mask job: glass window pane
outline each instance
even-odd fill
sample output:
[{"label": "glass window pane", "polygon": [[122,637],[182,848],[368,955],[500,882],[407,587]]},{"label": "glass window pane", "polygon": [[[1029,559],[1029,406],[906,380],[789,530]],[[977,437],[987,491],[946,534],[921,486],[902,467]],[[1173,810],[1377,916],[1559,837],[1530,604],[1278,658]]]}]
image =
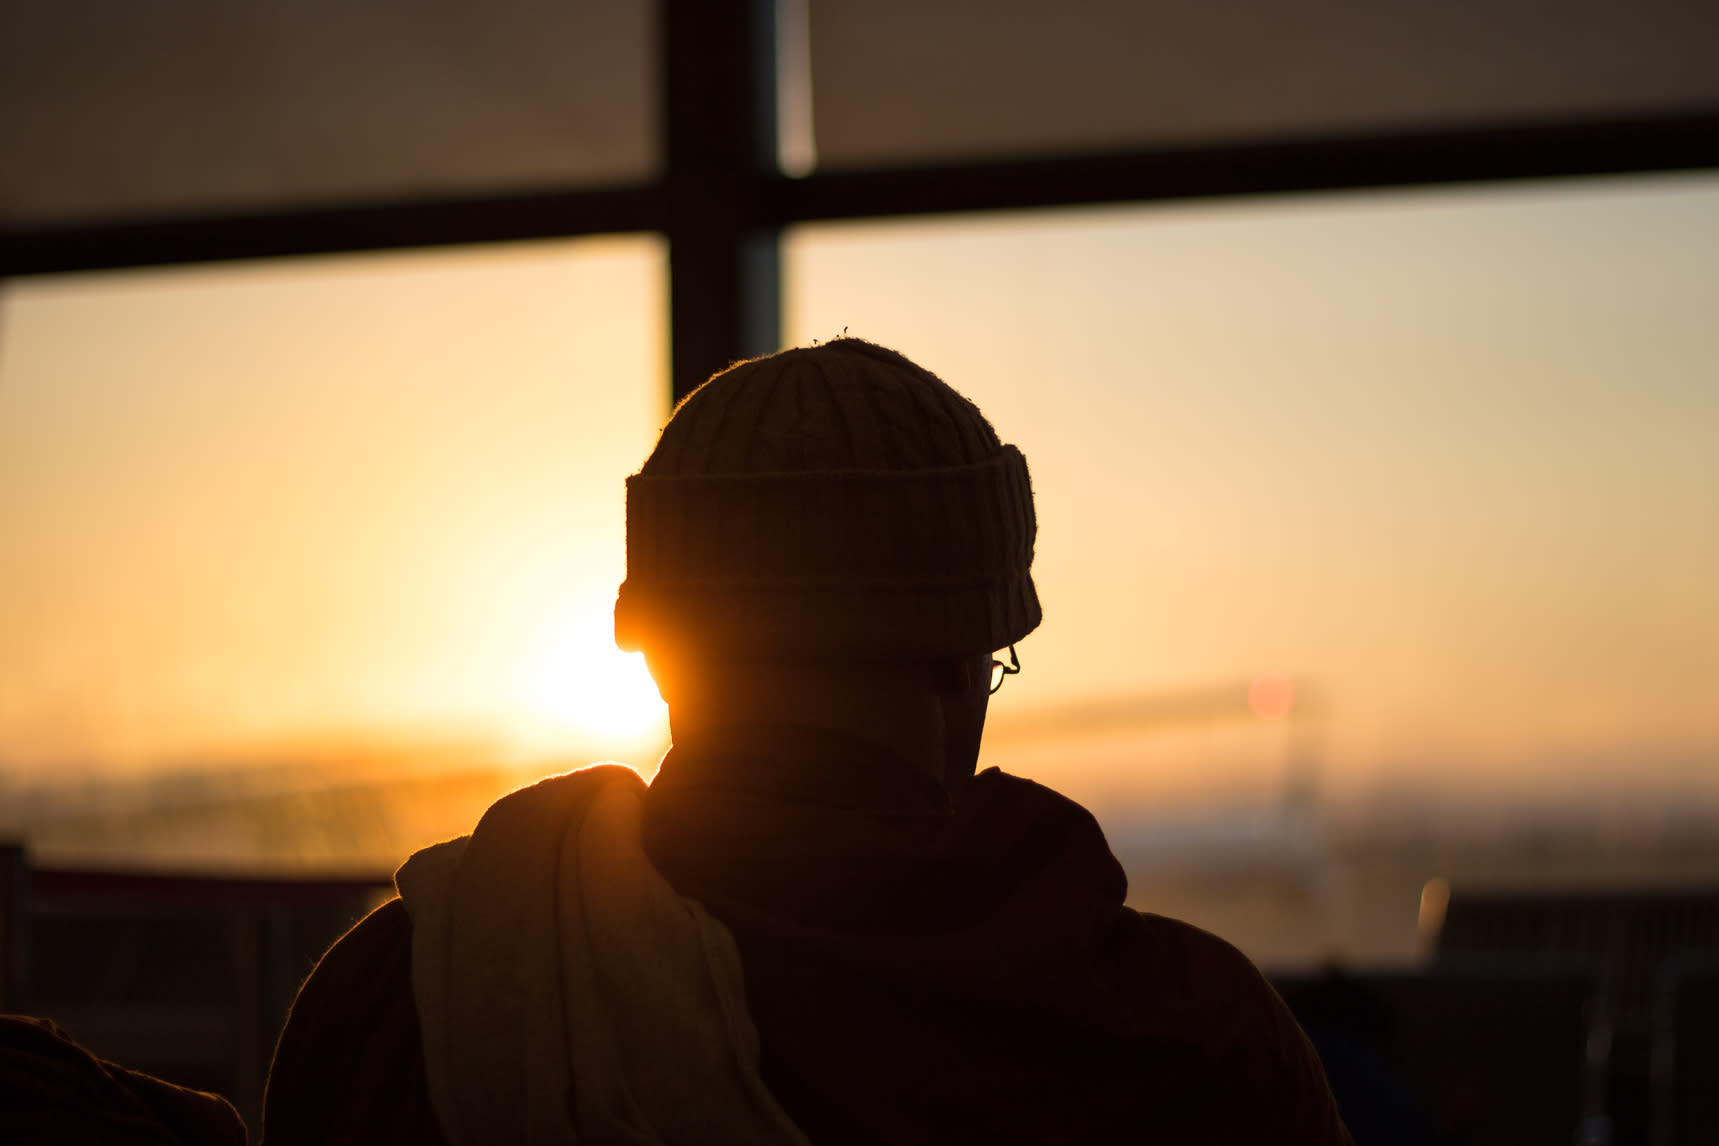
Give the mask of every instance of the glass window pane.
[{"label": "glass window pane", "polygon": [[1558,7],[1553,18],[1538,0],[1495,0],[1486,4],[1430,4],[1417,0],[1380,0],[1367,4],[1214,4],[1193,0],[937,0],[820,0],[809,7],[812,97],[818,161],[827,167],[1282,138],[1498,123],[1606,119],[1719,105],[1719,69],[1713,67],[1719,8],[1673,0],[1592,0]]},{"label": "glass window pane", "polygon": [[486,799],[518,781],[510,770],[612,757],[649,766],[663,746],[662,711],[640,663],[613,650],[608,613],[624,569],[624,477],[638,467],[666,414],[665,252],[659,239],[632,238],[11,281],[0,317],[0,833],[18,826],[43,858],[271,865],[313,863],[391,870],[413,844],[467,830]]},{"label": "glass window pane", "polygon": [[[1719,358],[1719,179],[1704,176],[807,227],[788,244],[789,336],[800,341],[848,332],[897,346],[973,397],[1030,460],[1041,519],[1035,568],[1046,620],[1019,648],[1025,671],[998,694],[985,749],[988,761],[1044,780],[1097,807],[1131,870],[1137,895],[1210,923],[1266,959],[1318,953],[1335,941],[1362,955],[1413,952],[1417,882],[1435,875],[1485,881],[1589,878],[1599,856],[1615,879],[1719,875],[1711,827],[1719,806],[1719,398],[1712,367]],[[1187,866],[1253,871],[1244,903],[1153,881]],[[1351,911],[1330,897],[1377,876],[1394,907]],[[1567,850],[1537,869],[1531,837],[1543,828]],[[1380,841],[1397,866],[1344,866]]]},{"label": "glass window pane", "polygon": [[477,6],[452,0],[301,0],[281,5],[234,5],[212,0],[170,0],[142,5],[106,0],[0,5],[0,214],[0,221],[18,227],[106,217],[271,209],[458,194],[489,194],[647,179],[657,167],[655,6],[649,3],[569,4],[540,0],[502,0]]}]

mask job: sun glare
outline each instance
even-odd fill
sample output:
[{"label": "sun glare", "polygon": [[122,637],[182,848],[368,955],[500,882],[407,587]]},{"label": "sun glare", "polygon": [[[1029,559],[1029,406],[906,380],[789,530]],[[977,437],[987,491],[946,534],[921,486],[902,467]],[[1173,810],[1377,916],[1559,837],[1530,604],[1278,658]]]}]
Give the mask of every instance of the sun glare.
[{"label": "sun glare", "polygon": [[517,700],[524,716],[544,731],[562,737],[581,734],[599,738],[624,738],[642,736],[660,728],[667,711],[640,653],[622,653],[614,644],[607,610],[566,618],[545,628],[520,678]]}]

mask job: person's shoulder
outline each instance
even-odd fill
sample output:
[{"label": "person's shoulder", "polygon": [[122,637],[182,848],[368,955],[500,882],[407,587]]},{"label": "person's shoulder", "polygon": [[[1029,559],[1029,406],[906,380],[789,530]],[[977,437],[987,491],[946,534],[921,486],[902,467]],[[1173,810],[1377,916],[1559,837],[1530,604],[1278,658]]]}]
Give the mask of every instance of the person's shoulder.
[{"label": "person's shoulder", "polygon": [[379,956],[391,957],[410,946],[411,924],[402,899],[392,896],[360,919],[341,936],[318,963],[318,971],[325,962],[337,966],[371,960]]},{"label": "person's shoulder", "polygon": [[1072,799],[1041,783],[992,766],[976,773],[971,782],[970,791],[993,799],[1005,797],[1026,798],[1064,806],[1088,814],[1085,808]]},{"label": "person's shoulder", "polygon": [[1252,1038],[1262,1015],[1276,1019],[1285,1007],[1255,963],[1232,943],[1193,924],[1172,917],[1130,908],[1134,933],[1132,945],[1140,961],[1140,973],[1149,978],[1155,993],[1188,1010],[1215,1043]]},{"label": "person's shoulder", "polygon": [[1175,971],[1192,976],[1210,976],[1227,981],[1268,986],[1262,974],[1250,958],[1232,943],[1215,934],[1186,921],[1144,910],[1130,908],[1154,951]]},{"label": "person's shoulder", "polygon": [[265,1095],[262,1137],[273,1146],[375,1140],[441,1144],[427,1100],[411,978],[411,922],[402,901],[395,897],[354,925],[321,959],[297,995],[276,1048]]},{"label": "person's shoulder", "polygon": [[297,993],[277,1047],[270,1082],[278,1082],[293,1071],[323,1061],[331,1046],[350,1046],[353,1033],[370,1029],[385,1015],[397,1010],[401,998],[410,999],[411,924],[402,901],[396,896],[367,914],[325,952]]},{"label": "person's shoulder", "polygon": [[1320,1144],[1349,1142],[1316,1051],[1284,1001],[1252,960],[1231,942],[1184,921],[1136,910],[1148,954],[1148,973],[1166,996],[1185,1009],[1182,1020],[1236,1084],[1237,1093],[1251,1093],[1261,1113],[1277,1111],[1281,1127],[1296,1127],[1295,1141]]},{"label": "person's shoulder", "polygon": [[0,1142],[170,1142],[201,1146],[245,1146],[246,1128],[233,1106],[220,1096],[186,1088],[97,1057],[49,1019],[4,1013],[0,1018]]},{"label": "person's shoulder", "polygon": [[1102,831],[1092,813],[1077,801],[1041,783],[992,767],[975,774],[961,800],[969,814],[980,817],[1016,820],[1025,818],[1044,825],[1060,825],[1065,829],[1088,831],[1102,841]]}]

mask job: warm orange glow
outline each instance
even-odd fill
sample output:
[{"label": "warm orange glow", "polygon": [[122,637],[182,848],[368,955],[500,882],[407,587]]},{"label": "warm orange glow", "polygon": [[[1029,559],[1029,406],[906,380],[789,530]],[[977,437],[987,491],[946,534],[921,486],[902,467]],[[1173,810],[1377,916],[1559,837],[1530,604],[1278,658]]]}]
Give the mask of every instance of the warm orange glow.
[{"label": "warm orange glow", "polygon": [[[1719,425],[1710,378],[1719,332],[1700,305],[1719,285],[1719,182],[1703,177],[796,227],[786,249],[788,340],[803,343],[847,330],[900,348],[970,395],[1031,462],[1040,531],[1033,570],[1046,621],[1023,648],[1027,669],[996,700],[986,759],[1098,802],[1316,790],[1329,808],[1420,807],[1431,799],[1661,800],[1678,809],[1718,801],[1713,513]],[[666,420],[666,249],[660,239],[629,238],[11,280],[0,301],[0,783],[87,772],[297,762],[278,745],[458,742],[522,765],[570,766],[611,755],[649,765],[667,738],[643,665],[611,647],[608,611],[625,570],[624,486]],[[1068,734],[1011,738],[1011,717]],[[1119,721],[1095,730],[1086,718],[1109,702]]]},{"label": "warm orange glow", "polygon": [[1426,882],[1421,893],[1418,917],[1418,930],[1424,942],[1431,943],[1435,941],[1443,924],[1451,895],[1450,881],[1443,877],[1434,877]]},{"label": "warm orange glow", "polygon": [[516,698],[528,734],[555,736],[581,733],[602,738],[637,737],[661,728],[667,712],[640,653],[622,653],[613,643],[608,613],[605,609],[566,614],[545,628],[519,678]]},{"label": "warm orange glow", "polygon": [[1295,702],[1295,689],[1293,683],[1285,674],[1275,671],[1268,671],[1255,678],[1249,686],[1247,703],[1255,715],[1264,720],[1276,720],[1287,716],[1293,709]]},{"label": "warm orange glow", "polygon": [[[0,780],[61,766],[134,773],[193,763],[244,769],[282,744],[445,740],[506,746],[512,760],[572,764],[609,754],[644,761],[658,755],[660,710],[642,666],[616,652],[601,628],[625,568],[622,480],[648,451],[666,413],[662,245],[636,237],[7,282],[0,304],[0,676]],[[593,617],[591,634],[567,618]]]},{"label": "warm orange glow", "polygon": [[[1705,177],[1518,187],[887,221],[796,227],[787,241],[788,338],[799,343],[843,331],[897,348],[961,389],[1030,461],[1039,531],[1032,573],[1046,619],[1022,650],[1029,668],[998,700],[999,713],[1082,714],[1096,699],[1133,696],[1148,714],[1203,688],[1284,668],[1297,688],[1262,677],[1235,728],[1145,729],[1099,753],[1084,797],[1102,802],[1176,773],[1228,800],[1240,785],[1241,736],[1311,772],[1329,805],[1419,804],[1423,790],[1490,800],[1512,789],[1527,807],[1580,786],[1598,809],[1618,790],[1639,798],[1717,801],[1713,580],[1719,549],[1711,506],[1719,444],[1711,375],[1719,334],[1698,304],[1719,286],[1719,183]],[[1020,747],[993,736],[985,758],[1062,788],[1075,769],[1072,749],[1050,738]],[[1180,754],[1155,747],[1185,736]]]}]

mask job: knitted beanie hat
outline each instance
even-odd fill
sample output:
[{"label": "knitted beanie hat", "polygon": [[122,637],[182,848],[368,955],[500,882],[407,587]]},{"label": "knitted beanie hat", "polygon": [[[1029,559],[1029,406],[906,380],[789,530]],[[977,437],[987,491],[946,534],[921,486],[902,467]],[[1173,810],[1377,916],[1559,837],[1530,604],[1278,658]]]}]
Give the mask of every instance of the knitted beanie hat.
[{"label": "knitted beanie hat", "polygon": [[1016,447],[1002,444],[978,408],[942,381],[894,351],[861,340],[844,338],[739,363],[714,377],[682,401],[640,472],[627,481],[627,572],[615,608],[615,637],[621,649],[638,650],[665,638],[711,652],[772,657],[849,657],[857,659],[945,659],[989,652],[1017,641],[1037,626],[1042,615],[1030,573],[1036,523],[1026,462]]}]

